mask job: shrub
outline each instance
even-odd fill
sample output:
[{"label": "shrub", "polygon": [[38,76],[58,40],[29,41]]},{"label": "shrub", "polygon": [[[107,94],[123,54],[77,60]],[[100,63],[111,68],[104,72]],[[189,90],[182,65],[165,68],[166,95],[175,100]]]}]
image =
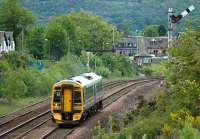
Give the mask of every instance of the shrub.
[{"label": "shrub", "polygon": [[106,78],[110,77],[111,73],[109,69],[105,67],[98,67],[96,70],[97,73],[102,76]]},{"label": "shrub", "polygon": [[145,76],[151,76],[153,72],[154,71],[150,68],[152,67],[146,66],[142,66],[141,71],[141,73],[145,74]]},{"label": "shrub", "polygon": [[111,73],[113,77],[121,77],[122,75],[121,71],[120,71],[117,69],[115,70]]},{"label": "shrub", "polygon": [[179,132],[179,138],[182,139],[199,139],[200,137],[200,132],[196,129],[195,129],[190,125],[192,124],[186,123],[185,122],[183,129],[182,128]]},{"label": "shrub", "polygon": [[131,124],[130,124],[126,130],[126,135],[128,136],[132,136],[132,138],[137,139],[141,139],[145,133],[148,139],[149,138],[155,138],[155,136],[159,135],[161,133],[161,129],[166,120],[165,117],[158,117],[154,115],[155,116],[151,115],[153,116],[146,118],[138,120],[138,121]]},{"label": "shrub", "polygon": [[27,88],[27,87],[24,82],[20,79],[18,74],[14,71],[12,71],[6,76],[7,77],[3,79],[0,84],[0,88],[1,96],[2,98],[6,98],[10,100],[25,96],[26,93],[28,89]]}]

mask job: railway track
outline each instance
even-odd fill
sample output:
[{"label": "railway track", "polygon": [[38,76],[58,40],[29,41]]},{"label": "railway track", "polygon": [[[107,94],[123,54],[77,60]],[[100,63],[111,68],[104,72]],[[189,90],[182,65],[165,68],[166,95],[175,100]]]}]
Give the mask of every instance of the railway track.
[{"label": "railway track", "polygon": [[[23,139],[37,138],[46,139],[55,138],[59,133],[59,137],[62,138],[71,133],[74,129],[75,128],[58,128],[57,125],[53,124],[51,121],[50,111],[49,108],[49,104],[47,104],[47,108],[40,109],[40,110],[36,109],[32,111],[26,112],[18,117],[16,115],[10,122],[9,120],[1,125],[0,126],[0,138],[13,139],[25,138]],[[131,86],[138,85],[145,82],[149,82],[151,80],[144,80],[139,79],[137,80],[116,81],[110,82],[108,83],[103,86],[104,90],[104,91],[109,90],[113,88],[116,88],[123,85],[124,86],[117,90],[117,88],[112,95],[106,97],[103,102],[104,106],[105,107],[106,107],[119,98],[130,91]],[[37,113],[34,112],[37,111]]]},{"label": "railway track", "polygon": [[21,109],[11,113],[3,115],[4,116],[0,116],[0,128],[4,125],[11,121],[16,119],[16,118],[20,116],[22,117],[23,115],[27,115],[27,114],[32,112],[33,111],[35,110],[33,109],[37,109],[44,105],[46,105],[49,101],[49,99],[44,99],[46,100],[41,101],[25,107]]},{"label": "railway track", "polygon": [[[103,103],[103,108],[106,108],[107,107],[115,101],[117,100],[124,95],[130,92],[131,90],[136,88],[137,87],[142,86],[147,83],[149,83],[156,80],[154,80],[154,79],[152,80],[147,80],[139,81],[129,84],[123,88],[120,89],[108,97],[106,98],[104,98]],[[66,129],[58,128],[53,132],[49,132],[48,134],[44,135],[45,136],[41,139],[53,139],[58,138],[58,134],[59,136],[59,138],[62,139],[67,138],[68,135],[73,132],[76,128],[76,127],[71,129],[69,128]]]}]

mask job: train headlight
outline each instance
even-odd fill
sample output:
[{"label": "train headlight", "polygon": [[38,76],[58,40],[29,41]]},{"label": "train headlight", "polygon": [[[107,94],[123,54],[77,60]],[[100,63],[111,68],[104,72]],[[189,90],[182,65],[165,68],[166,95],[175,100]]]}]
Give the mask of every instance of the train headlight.
[{"label": "train headlight", "polygon": [[61,109],[61,105],[58,103],[54,103],[53,106],[54,106],[54,110],[60,110]]},{"label": "train headlight", "polygon": [[73,115],[73,121],[77,121],[80,120],[81,116],[82,115],[78,115],[77,114]]}]

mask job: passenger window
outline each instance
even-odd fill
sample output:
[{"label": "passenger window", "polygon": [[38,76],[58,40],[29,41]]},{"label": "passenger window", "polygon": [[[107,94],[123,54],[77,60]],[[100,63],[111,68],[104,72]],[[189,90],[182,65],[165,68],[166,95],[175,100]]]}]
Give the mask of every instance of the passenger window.
[{"label": "passenger window", "polygon": [[74,103],[81,103],[81,92],[77,91],[76,91],[74,92],[73,93],[73,99]]},{"label": "passenger window", "polygon": [[54,96],[54,102],[60,102],[61,98],[61,91],[55,91]]}]

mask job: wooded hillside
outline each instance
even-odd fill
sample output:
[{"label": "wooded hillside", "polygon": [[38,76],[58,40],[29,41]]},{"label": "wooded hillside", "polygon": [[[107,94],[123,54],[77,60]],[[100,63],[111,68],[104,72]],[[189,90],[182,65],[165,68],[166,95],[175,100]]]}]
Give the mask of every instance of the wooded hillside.
[{"label": "wooded hillside", "polygon": [[162,24],[166,25],[167,19],[167,10],[169,7],[173,7],[177,14],[178,14],[190,5],[195,4],[196,10],[190,14],[192,15],[186,18],[189,19],[197,17],[200,15],[200,11],[198,10],[200,6],[200,1],[196,0],[180,0],[182,1],[176,0],[135,0],[21,0],[22,5],[26,7],[31,9],[35,15],[39,18],[38,22],[41,24],[46,24],[48,20],[52,16],[58,15],[72,11],[81,11],[79,10],[93,11],[95,14],[103,16],[107,21],[116,25],[121,30],[125,24],[128,24],[130,28],[134,30],[143,28],[145,25],[154,24]]}]

